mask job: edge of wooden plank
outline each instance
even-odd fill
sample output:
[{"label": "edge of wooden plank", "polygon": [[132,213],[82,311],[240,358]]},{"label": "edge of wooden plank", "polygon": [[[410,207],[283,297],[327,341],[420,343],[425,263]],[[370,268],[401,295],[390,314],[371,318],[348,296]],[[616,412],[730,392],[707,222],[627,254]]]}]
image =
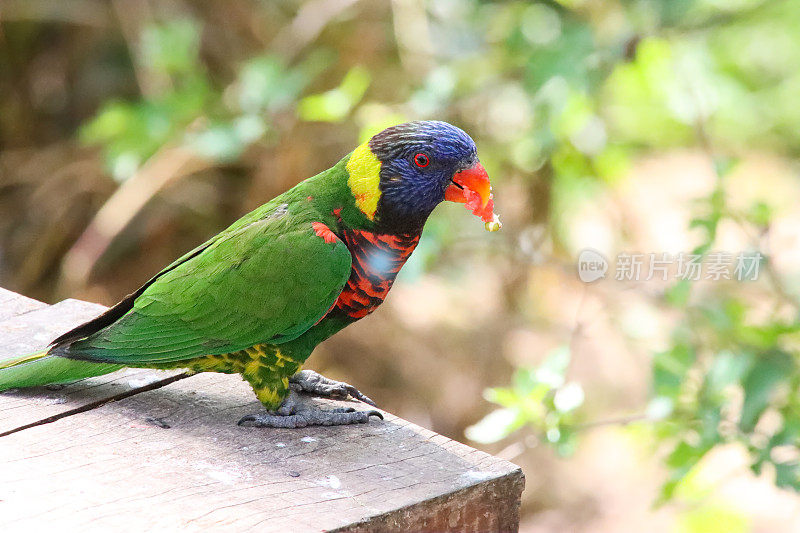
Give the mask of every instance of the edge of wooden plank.
[{"label": "edge of wooden plank", "polygon": [[0,287],[0,322],[7,320],[16,316],[22,315],[41,308],[47,307],[48,304],[16,293],[12,291]]},{"label": "edge of wooden plank", "polygon": [[73,299],[67,299],[52,305],[41,304],[42,306],[7,318],[0,323],[0,358],[24,355],[45,348],[54,338],[75,326],[98,315],[107,309],[104,305],[94,304]]},{"label": "edge of wooden plank", "polygon": [[501,477],[487,480],[422,502],[370,517],[359,522],[328,531],[332,533],[370,533],[376,531],[439,531],[504,532],[517,531],[519,527],[521,497],[525,484],[525,477],[521,467]]},{"label": "edge of wooden plank", "polygon": [[[484,473],[481,468],[464,471],[463,476],[482,475],[455,483],[451,492],[445,486],[440,494],[411,503],[406,496],[394,509],[389,501],[373,507],[362,507],[362,517],[356,517],[354,522],[337,525],[329,523],[325,528],[330,531],[364,533],[377,530],[496,531],[509,531],[518,529],[520,497],[524,487],[524,475],[519,467],[419,427],[419,433],[428,435],[434,444],[454,452],[453,446],[460,447],[486,457],[476,462],[487,465],[487,460],[493,465]],[[67,300],[51,306],[20,296],[0,288],[0,311],[4,299],[19,302],[14,309],[22,311],[0,321],[0,356],[8,347],[10,336],[15,351],[24,346],[29,352],[45,346],[50,339],[67,329],[102,312],[105,307],[77,300]],[[130,379],[124,384],[112,383],[121,379],[117,372],[107,377],[95,378],[64,387],[58,413],[69,409],[65,403],[96,401],[99,396],[112,398],[123,388],[132,393],[118,404],[121,408],[126,402],[148,403],[148,394],[137,395],[149,390],[145,384],[140,392]],[[86,410],[64,418],[76,420],[78,414],[103,418],[109,414],[100,404],[97,410]],[[21,391],[17,401],[27,403],[43,392],[41,388]],[[139,369],[131,371],[143,374],[142,384],[154,375],[165,376],[162,372]],[[40,408],[37,417],[54,410]],[[409,423],[390,415],[390,419],[405,424]],[[203,432],[212,431],[215,426],[212,422]],[[349,519],[355,518],[350,509]],[[314,502],[315,507],[325,502]],[[94,385],[89,381],[100,381]],[[70,393],[77,396],[70,399]],[[230,443],[238,443],[238,438]]]},{"label": "edge of wooden plank", "polygon": [[[114,373],[93,378],[88,378],[69,384],[7,390],[0,392],[0,433],[16,429],[59,416],[70,416],[65,414],[92,404],[110,401],[124,394],[137,394],[140,390],[147,390],[158,379],[169,379],[182,371],[170,371],[158,372],[142,369],[125,369]],[[20,356],[45,348],[53,338],[75,326],[98,315],[105,310],[104,306],[73,299],[68,299],[53,305],[38,307],[0,322],[0,357]]]},{"label": "edge of wooden plank", "polygon": [[[523,479],[519,467],[387,413],[385,422],[334,428],[310,427],[294,431],[236,427],[239,416],[262,409],[247,385],[235,376],[216,374],[200,375],[81,414],[6,437],[9,451],[0,458],[0,475],[17,492],[8,495],[6,517],[16,525],[33,525],[43,520],[56,520],[80,528],[101,520],[105,526],[182,527],[308,531],[335,530],[363,532],[396,528],[461,531],[465,523],[479,531],[513,531]],[[170,505],[163,517],[139,513],[145,502],[156,502],[165,491],[180,506]],[[71,509],[58,487],[69,486],[83,495],[81,509]],[[29,507],[27,503],[32,493],[47,504]],[[146,421],[161,420],[163,427]],[[41,489],[45,477],[49,487]]]}]

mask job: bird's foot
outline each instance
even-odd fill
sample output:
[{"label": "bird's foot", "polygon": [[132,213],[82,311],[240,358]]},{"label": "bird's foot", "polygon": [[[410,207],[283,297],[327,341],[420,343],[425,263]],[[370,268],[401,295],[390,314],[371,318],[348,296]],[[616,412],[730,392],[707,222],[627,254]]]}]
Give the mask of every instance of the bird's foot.
[{"label": "bird's foot", "polygon": [[298,392],[291,390],[281,406],[275,412],[269,413],[246,415],[239,420],[238,425],[248,425],[253,427],[298,428],[316,425],[329,426],[365,423],[369,421],[370,416],[375,416],[383,420],[382,414],[376,410],[364,411],[357,411],[352,408],[341,407],[329,409],[322,409],[307,398],[303,398]]},{"label": "bird's foot", "polygon": [[348,383],[338,381],[327,378],[316,372],[311,370],[302,370],[289,378],[290,388],[298,392],[304,392],[315,395],[337,399],[347,399],[351,397],[373,406],[376,406],[375,402]]}]

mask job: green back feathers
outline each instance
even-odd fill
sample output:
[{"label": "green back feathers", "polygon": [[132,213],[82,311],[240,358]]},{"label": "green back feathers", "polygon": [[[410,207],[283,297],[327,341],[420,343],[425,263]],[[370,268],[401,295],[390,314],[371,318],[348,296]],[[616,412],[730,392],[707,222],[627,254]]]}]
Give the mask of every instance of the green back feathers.
[{"label": "green back feathers", "polygon": [[311,223],[321,222],[334,229],[341,219],[346,226],[367,229],[374,225],[369,217],[377,204],[379,164],[368,148],[360,147],[333,167],[305,181],[233,223],[230,227],[169,265],[140,289],[102,316],[58,338],[51,353],[77,360],[138,366],[180,362],[189,359],[238,351],[260,343],[280,344],[297,338],[319,321],[335,302],[350,274],[351,255],[342,241],[326,242],[315,233]]},{"label": "green back feathers", "polygon": [[329,244],[315,235],[310,218],[299,213],[290,214],[288,207],[280,203],[266,217],[225,232],[200,253],[161,275],[134,300],[132,309],[113,324],[71,344],[63,354],[70,358],[118,363],[134,366],[178,361],[207,355],[232,352],[265,342],[280,343],[300,335],[322,317],[336,299],[349,275],[350,253],[341,241]]}]

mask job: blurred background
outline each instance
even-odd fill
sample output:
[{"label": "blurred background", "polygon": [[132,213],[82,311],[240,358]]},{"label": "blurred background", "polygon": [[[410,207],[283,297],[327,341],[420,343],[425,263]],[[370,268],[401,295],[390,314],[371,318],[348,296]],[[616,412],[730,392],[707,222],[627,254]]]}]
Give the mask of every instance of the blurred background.
[{"label": "blurred background", "polygon": [[[527,477],[522,513],[522,531],[787,532],[800,528],[800,392],[800,213],[796,207],[800,191],[800,6],[790,0],[561,0],[539,1],[420,0],[200,1],[3,0],[0,4],[0,286],[52,303],[70,296],[110,304],[135,289],[163,266],[275,195],[338,161],[358,143],[388,125],[411,119],[446,119],[471,133],[492,179],[504,230],[491,234],[460,205],[442,205],[432,216],[420,245],[381,310],[320,346],[309,367],[357,385],[392,413],[522,465]],[[578,279],[577,256],[589,247],[608,260],[606,276],[588,284]],[[678,254],[693,254],[702,268],[699,276],[688,276]],[[741,253],[756,259],[745,280],[734,271]],[[641,276],[623,267],[633,254],[642,254]]]}]

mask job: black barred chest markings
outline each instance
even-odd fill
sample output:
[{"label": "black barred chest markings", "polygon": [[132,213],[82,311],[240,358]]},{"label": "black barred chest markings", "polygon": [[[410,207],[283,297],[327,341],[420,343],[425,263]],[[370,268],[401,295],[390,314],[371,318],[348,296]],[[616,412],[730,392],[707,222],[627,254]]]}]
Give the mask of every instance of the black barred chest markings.
[{"label": "black barred chest markings", "polygon": [[352,256],[351,274],[342,292],[333,307],[353,320],[357,320],[374,311],[385,299],[398,273],[416,247],[419,241],[419,234],[401,235],[377,234],[365,231],[352,230],[344,232],[344,240]]}]

